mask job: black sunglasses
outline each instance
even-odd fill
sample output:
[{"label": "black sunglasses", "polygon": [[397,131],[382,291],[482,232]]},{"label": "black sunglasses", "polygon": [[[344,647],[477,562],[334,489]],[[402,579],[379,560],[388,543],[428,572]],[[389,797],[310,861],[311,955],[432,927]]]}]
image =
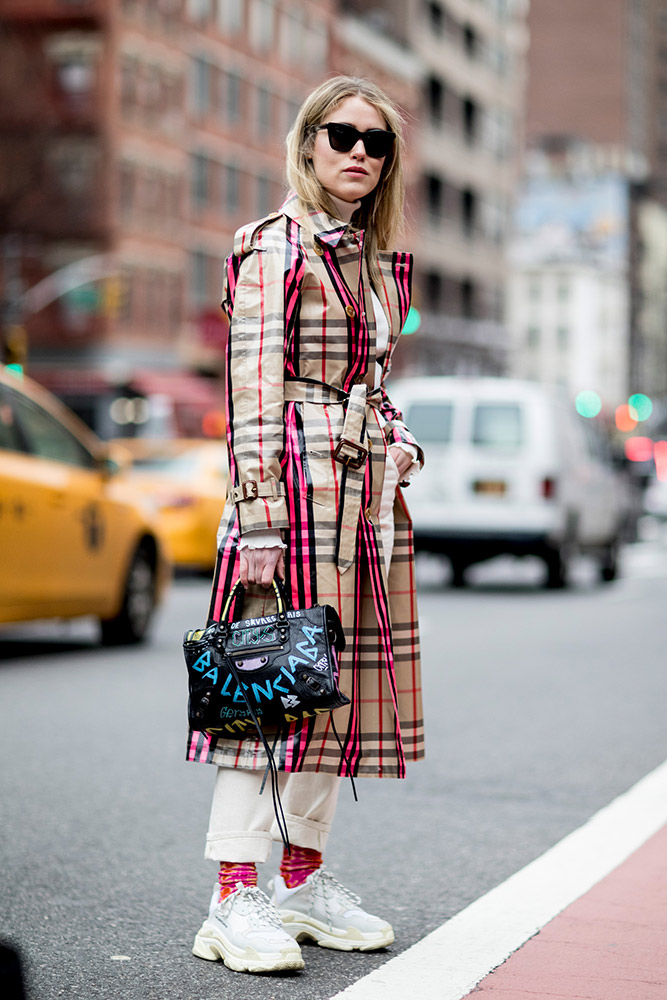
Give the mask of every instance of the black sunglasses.
[{"label": "black sunglasses", "polygon": [[314,131],[327,130],[330,147],[337,152],[348,153],[357,143],[361,139],[368,156],[372,158],[384,158],[391,152],[395,138],[395,133],[381,129],[373,129],[363,132],[348,124],[335,122],[330,122],[314,127]]}]

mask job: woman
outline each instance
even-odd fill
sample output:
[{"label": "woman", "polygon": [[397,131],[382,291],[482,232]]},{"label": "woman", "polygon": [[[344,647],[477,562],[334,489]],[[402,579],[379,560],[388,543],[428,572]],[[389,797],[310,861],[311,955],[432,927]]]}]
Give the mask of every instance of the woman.
[{"label": "woman", "polygon": [[222,518],[210,618],[219,619],[223,600],[237,577],[248,587],[243,617],[258,617],[271,611],[272,591],[267,591],[275,572],[284,578],[295,607],[326,602],[338,609],[348,643],[340,662],[340,685],[352,703],[334,713],[342,754],[327,714],[294,726],[275,746],[280,788],[292,849],[284,854],[271,901],[258,889],[256,864],[268,859],[277,832],[270,795],[259,795],[268,759],[258,738],[220,739],[191,732],[188,759],[218,764],[205,856],[221,863],[210,914],[195,938],[194,953],[239,971],[271,971],[304,967],[297,939],[308,936],[327,948],[371,950],[393,942],[391,925],[359,908],[359,900],[322,867],[322,855],[334,814],[341,776],[404,777],[406,761],[423,757],[418,638],[411,526],[398,485],[423,461],[422,453],[386,394],[383,382],[409,307],[411,256],[390,250],[403,210],[400,116],[385,95],[368,81],[340,76],[322,83],[306,100],[288,137],[287,175],[292,192],[278,212],[239,231],[228,264],[224,306],[230,319],[228,354],[228,444],[232,489]]}]

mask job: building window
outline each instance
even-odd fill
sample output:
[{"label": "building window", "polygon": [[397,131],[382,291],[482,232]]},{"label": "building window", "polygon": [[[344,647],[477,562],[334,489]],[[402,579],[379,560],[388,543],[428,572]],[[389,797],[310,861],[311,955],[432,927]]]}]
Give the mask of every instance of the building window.
[{"label": "building window", "polygon": [[541,299],[542,291],[541,280],[536,276],[530,276],[527,280],[527,294],[530,301],[536,302]]},{"label": "building window", "polygon": [[242,112],[242,79],[238,74],[231,72],[227,74],[226,98],[227,118],[230,123],[236,123],[240,120]]},{"label": "building window", "polygon": [[130,162],[123,162],[121,165],[120,174],[119,195],[121,215],[125,218],[131,217],[134,210],[136,191],[136,176],[134,164]]},{"label": "building window", "polygon": [[272,203],[271,180],[265,176],[259,176],[257,179],[257,210],[260,217],[268,215],[271,211],[273,207]]},{"label": "building window", "polygon": [[526,343],[528,347],[533,349],[538,347],[540,340],[540,332],[539,327],[535,325],[530,325],[526,331]]},{"label": "building window", "polygon": [[461,314],[466,318],[474,318],[476,314],[476,304],[477,292],[474,284],[470,279],[466,279],[461,282]]},{"label": "building window", "polygon": [[206,156],[199,154],[194,154],[191,158],[191,193],[193,205],[199,208],[203,207],[207,202],[209,198],[209,185],[210,181],[209,174],[209,161]]},{"label": "building window", "polygon": [[199,23],[207,21],[212,16],[213,0],[187,0],[187,13],[191,20]]},{"label": "building window", "polygon": [[471,25],[465,25],[463,28],[463,45],[466,55],[471,59],[477,58],[479,50],[479,41],[477,33]]},{"label": "building window", "polygon": [[441,178],[435,175],[426,175],[425,180],[427,208],[429,216],[436,222],[440,220],[442,216],[444,207],[444,186]]},{"label": "building window", "polygon": [[96,68],[90,57],[81,52],[71,52],[58,59],[55,68],[56,85],[60,95],[72,111],[83,111],[89,109],[96,81]]},{"label": "building window", "polygon": [[566,326],[557,326],[557,345],[559,350],[564,351],[568,349],[569,343],[569,328]]},{"label": "building window", "polygon": [[182,320],[182,281],[180,275],[174,274],[169,276],[168,285],[168,324],[169,328],[172,333],[177,332],[180,328]]},{"label": "building window", "polygon": [[168,189],[169,209],[170,217],[177,222],[181,220],[183,212],[182,200],[183,196],[184,182],[182,175],[173,177]]},{"label": "building window", "polygon": [[196,114],[203,116],[207,114],[209,110],[210,100],[210,65],[207,60],[196,56],[192,61],[192,87],[193,109]]},{"label": "building window", "polygon": [[479,117],[479,111],[477,103],[468,97],[462,101],[462,121],[463,131],[466,142],[471,146],[475,143],[477,136]]},{"label": "building window", "polygon": [[259,136],[265,136],[272,131],[272,96],[270,92],[266,87],[260,86],[256,92],[257,126]]},{"label": "building window", "polygon": [[426,88],[426,97],[430,120],[432,124],[440,125],[444,118],[445,89],[440,79],[431,76],[427,81]]},{"label": "building window", "polygon": [[195,251],[191,256],[191,296],[193,304],[197,307],[203,306],[207,300],[208,280],[207,282],[208,270],[208,257],[203,251]]},{"label": "building window", "polygon": [[250,11],[249,36],[252,48],[260,52],[265,52],[270,49],[274,41],[274,25],[275,17],[274,0],[252,0]]},{"label": "building window", "polygon": [[557,279],[556,294],[559,301],[563,302],[568,300],[570,293],[570,286],[568,277],[564,275],[560,275]]},{"label": "building window", "polygon": [[286,133],[290,130],[294,123],[300,109],[301,101],[288,99],[285,103],[286,125]]},{"label": "building window", "polygon": [[224,192],[223,209],[225,213],[231,216],[236,216],[239,212],[241,207],[240,202],[240,189],[241,173],[239,169],[231,164],[224,167]]},{"label": "building window", "polygon": [[461,193],[461,214],[463,230],[466,236],[470,237],[474,235],[477,228],[478,204],[478,198],[475,192],[470,189],[464,189]]},{"label": "building window", "polygon": [[121,108],[124,115],[129,114],[135,107],[137,103],[137,92],[138,62],[135,57],[126,56],[122,58],[121,67]]},{"label": "building window", "polygon": [[443,7],[439,2],[429,2],[426,3],[426,13],[430,28],[436,35],[440,36],[444,33],[445,15]]},{"label": "building window", "polygon": [[223,33],[234,35],[238,34],[243,30],[244,24],[244,0],[218,0],[218,22]]},{"label": "building window", "polygon": [[311,24],[307,31],[306,54],[310,67],[316,70],[319,70],[328,63],[328,35],[326,25],[322,20]]},{"label": "building window", "polygon": [[443,285],[442,275],[438,272],[428,271],[425,276],[425,295],[428,308],[434,311],[438,311],[442,305]]},{"label": "building window", "polygon": [[57,142],[49,152],[49,157],[52,175],[63,196],[80,200],[91,197],[94,189],[97,170],[98,152],[93,142],[73,137]]}]

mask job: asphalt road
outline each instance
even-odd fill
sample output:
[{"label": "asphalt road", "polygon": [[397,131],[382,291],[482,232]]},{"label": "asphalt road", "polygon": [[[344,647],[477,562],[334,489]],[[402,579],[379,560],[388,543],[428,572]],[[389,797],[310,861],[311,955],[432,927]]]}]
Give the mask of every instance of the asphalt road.
[{"label": "asphalt road", "polygon": [[[392,920],[398,942],[383,954],[344,954],[306,946],[306,971],[296,975],[249,977],[192,957],[191,940],[206,911],[216,866],[202,858],[214,769],[184,763],[186,682],[180,655],[181,632],[204,620],[208,585],[197,578],[177,580],[161,613],[151,645],[131,651],[95,649],[93,625],[37,625],[0,632],[0,741],[1,749],[0,938],[20,947],[32,998],[99,998],[118,1000],[325,1000],[417,940],[537,856],[667,757],[667,674],[666,667],[667,545],[656,538],[624,552],[624,576],[615,584],[598,586],[587,563],[578,565],[574,589],[562,593],[537,590],[538,566],[499,561],[471,571],[472,584],[465,592],[443,588],[440,564],[424,562],[419,566],[428,760],[410,769],[407,781],[359,781],[360,803],[344,788],[326,861],[338,877],[361,894],[366,907]],[[277,870],[278,848],[265,876]]]}]

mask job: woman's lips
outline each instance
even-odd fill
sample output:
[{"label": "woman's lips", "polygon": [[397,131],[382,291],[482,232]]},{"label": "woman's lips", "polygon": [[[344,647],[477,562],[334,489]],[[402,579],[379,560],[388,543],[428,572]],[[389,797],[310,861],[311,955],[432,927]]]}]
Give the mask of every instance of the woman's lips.
[{"label": "woman's lips", "polygon": [[344,172],[363,175],[367,175],[368,172],[363,168],[358,167],[345,168]]}]

